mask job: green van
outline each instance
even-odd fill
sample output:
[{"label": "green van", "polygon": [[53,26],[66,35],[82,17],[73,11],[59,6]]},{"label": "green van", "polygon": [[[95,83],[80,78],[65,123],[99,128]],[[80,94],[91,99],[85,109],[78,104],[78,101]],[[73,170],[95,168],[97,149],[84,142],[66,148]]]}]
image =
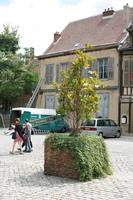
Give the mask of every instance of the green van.
[{"label": "green van", "polygon": [[10,119],[10,124],[14,123],[15,119],[16,118],[20,118],[20,122],[24,124],[25,123],[25,119],[29,119],[29,120],[33,127],[34,128],[38,130],[53,132],[66,132],[69,130],[69,126],[62,115],[59,115],[57,114],[55,109],[48,109],[32,108],[20,107],[16,107],[18,108],[14,108],[11,110]]}]

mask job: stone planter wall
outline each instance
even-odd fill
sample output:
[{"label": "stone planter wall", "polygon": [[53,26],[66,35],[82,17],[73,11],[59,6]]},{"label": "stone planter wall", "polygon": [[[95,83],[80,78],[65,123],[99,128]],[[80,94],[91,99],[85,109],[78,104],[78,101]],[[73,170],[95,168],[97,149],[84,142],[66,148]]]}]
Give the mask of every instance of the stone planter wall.
[{"label": "stone planter wall", "polygon": [[78,179],[79,177],[76,166],[76,162],[74,158],[65,150],[60,151],[58,150],[54,150],[52,149],[47,141],[45,141],[45,145],[44,160],[45,160],[44,165],[44,174],[48,175],[64,177]]}]

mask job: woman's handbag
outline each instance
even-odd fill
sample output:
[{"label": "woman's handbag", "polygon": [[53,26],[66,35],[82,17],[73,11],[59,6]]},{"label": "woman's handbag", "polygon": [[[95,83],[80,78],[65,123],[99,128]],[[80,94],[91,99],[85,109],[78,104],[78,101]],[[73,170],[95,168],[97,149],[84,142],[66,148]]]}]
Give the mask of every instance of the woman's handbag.
[{"label": "woman's handbag", "polygon": [[16,137],[16,132],[13,132],[12,135],[12,139],[14,139],[15,141]]}]

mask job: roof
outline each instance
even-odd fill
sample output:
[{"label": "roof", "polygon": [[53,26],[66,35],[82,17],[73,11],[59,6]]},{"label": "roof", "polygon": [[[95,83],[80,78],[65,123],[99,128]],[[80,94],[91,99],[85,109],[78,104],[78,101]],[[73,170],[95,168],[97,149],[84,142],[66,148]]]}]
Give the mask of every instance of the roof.
[{"label": "roof", "polygon": [[108,18],[103,18],[102,14],[100,15],[90,17],[76,21],[69,23],[61,33],[61,37],[59,38],[57,42],[52,42],[52,43],[44,53],[42,56],[44,55],[53,54],[58,52],[62,52],[71,51],[76,49],[85,47],[85,44],[88,43],[92,45],[93,46],[99,46],[114,44],[119,44],[120,41],[123,40],[126,35],[126,32],[122,31],[124,30],[123,25],[123,10],[118,10],[120,11],[116,11],[112,17]]}]

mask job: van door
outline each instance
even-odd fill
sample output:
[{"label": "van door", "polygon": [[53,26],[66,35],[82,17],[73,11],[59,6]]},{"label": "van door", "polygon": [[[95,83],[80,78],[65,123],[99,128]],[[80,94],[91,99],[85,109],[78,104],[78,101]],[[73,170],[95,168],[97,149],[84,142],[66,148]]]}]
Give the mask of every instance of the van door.
[{"label": "van door", "polygon": [[30,121],[31,113],[31,112],[26,111],[25,110],[23,114],[21,114],[20,121],[21,123],[25,123],[25,119],[29,119]]}]

